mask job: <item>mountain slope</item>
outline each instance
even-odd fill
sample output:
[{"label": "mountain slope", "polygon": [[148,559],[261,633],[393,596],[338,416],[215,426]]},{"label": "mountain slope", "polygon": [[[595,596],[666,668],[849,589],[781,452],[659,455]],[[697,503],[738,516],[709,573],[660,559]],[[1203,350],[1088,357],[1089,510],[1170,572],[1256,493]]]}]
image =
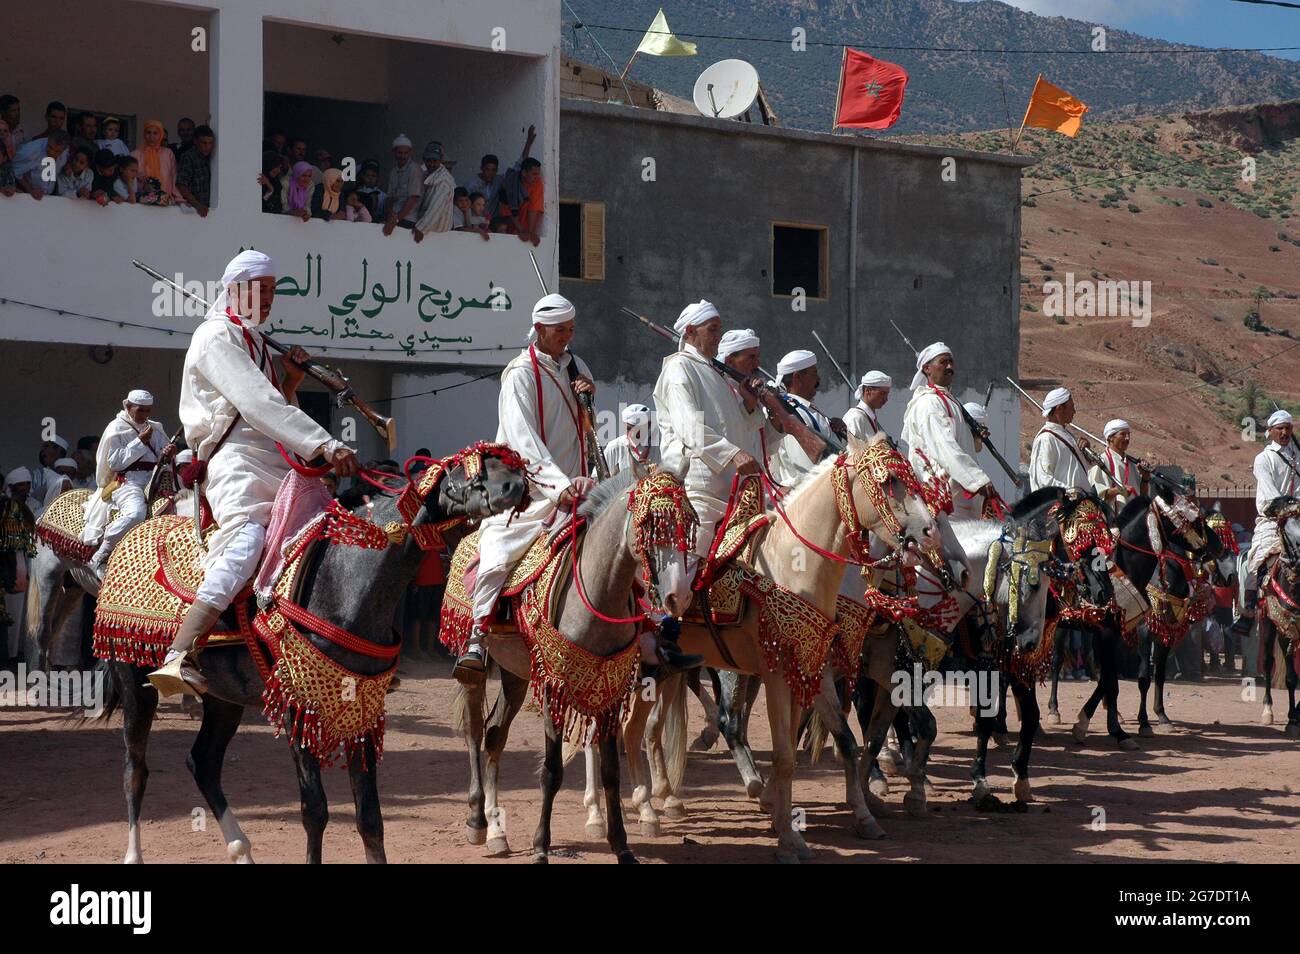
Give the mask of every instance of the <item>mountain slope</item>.
[{"label": "mountain slope", "polygon": [[[631,75],[689,100],[694,80],[706,64],[733,56],[754,62],[782,125],[825,131],[832,120],[841,49],[809,45],[803,53],[791,50],[792,28],[803,27],[809,40],[849,44],[905,66],[911,77],[902,118],[890,134],[1002,128],[1019,121],[1038,71],[1077,95],[1092,107],[1091,120],[1300,97],[1300,63],[1256,54],[1126,54],[1121,51],[1161,46],[1194,49],[1107,27],[1108,54],[1090,52],[1092,24],[1082,20],[1039,16],[994,0],[966,3],[953,0],[717,0],[709,5],[667,0],[570,0],[621,71],[661,4],[674,32],[771,38],[777,43],[698,38],[699,56],[688,58],[637,57]],[[564,10],[564,52],[608,69],[610,65],[585,31],[574,31],[572,16]],[[1087,53],[989,55],[883,49],[914,46],[978,49],[1083,50]],[[599,25],[627,27],[627,33],[605,29]]]}]

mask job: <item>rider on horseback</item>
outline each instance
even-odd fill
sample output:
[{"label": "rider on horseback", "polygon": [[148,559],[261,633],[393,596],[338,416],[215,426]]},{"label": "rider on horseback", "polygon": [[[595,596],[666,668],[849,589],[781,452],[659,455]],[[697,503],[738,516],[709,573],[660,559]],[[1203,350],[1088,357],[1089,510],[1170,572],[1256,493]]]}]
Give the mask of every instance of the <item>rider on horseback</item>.
[{"label": "rider on horseback", "polygon": [[258,567],[275,496],[289,469],[276,444],[307,459],[324,456],[341,477],[357,473],[356,455],[295,405],[295,392],[305,373],[306,350],[294,347],[285,358],[279,373],[258,328],[268,319],[275,293],[274,265],[267,255],[252,250],[237,255],[225,268],[220,296],[194,334],[185,358],[181,387],[180,412],[187,442],[196,454],[194,487],[206,498],[217,526],[208,543],[204,578],[160,669],[148,677],[165,696],[179,692],[202,693],[207,685],[194,660],[194,646],[214,625]]},{"label": "rider on horseback", "polygon": [[[148,390],[137,389],[130,391],[119,412],[103,431],[96,455],[96,484],[99,490],[91,494],[85,505],[86,520],[82,540],[90,545],[99,540],[99,546],[89,562],[89,567],[102,581],[107,560],[113,549],[129,530],[148,518],[146,492],[152,473],[159,461],[169,459],[177,450],[166,438],[163,425],[152,417],[154,398]],[[109,524],[108,518],[113,507],[119,515]]]},{"label": "rider on horseback", "polygon": [[1258,516],[1247,564],[1247,606],[1253,612],[1263,575],[1281,549],[1281,537],[1276,517],[1266,516],[1269,505],[1279,497],[1300,495],[1300,455],[1294,443],[1292,417],[1287,411],[1278,409],[1267,420],[1267,432],[1271,443],[1255,457],[1253,470],[1257,483],[1256,499]]}]

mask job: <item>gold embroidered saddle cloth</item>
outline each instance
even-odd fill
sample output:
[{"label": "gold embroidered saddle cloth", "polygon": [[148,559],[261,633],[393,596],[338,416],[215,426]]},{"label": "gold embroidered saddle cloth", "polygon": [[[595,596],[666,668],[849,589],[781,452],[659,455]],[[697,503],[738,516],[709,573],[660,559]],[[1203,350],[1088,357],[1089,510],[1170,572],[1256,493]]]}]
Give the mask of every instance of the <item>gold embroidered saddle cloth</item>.
[{"label": "gold embroidered saddle cloth", "polygon": [[[88,562],[97,548],[97,544],[82,543],[82,534],[85,528],[85,505],[91,494],[99,491],[83,488],[68,491],[56,497],[37,522],[36,533],[60,557],[79,562]],[[167,512],[173,498],[160,495],[153,503],[151,516],[157,516]],[[110,523],[117,518],[119,511],[113,508],[109,516]]]},{"label": "gold embroidered saddle cloth", "polygon": [[[93,630],[96,657],[153,666],[160,665],[204,577],[201,562],[205,554],[197,542],[191,517],[163,516],[150,519],[131,530],[118,545],[109,564],[98,599]],[[250,585],[234,602],[202,645],[212,647],[244,644],[254,609]],[[286,566],[276,593],[299,593],[306,554],[312,547],[303,547]],[[209,523],[204,532],[205,542],[217,527]]]},{"label": "gold embroidered saddle cloth", "polygon": [[[747,601],[740,584],[743,574],[751,571],[748,565],[761,538],[760,532],[771,522],[765,512],[763,491],[758,476],[752,475],[735,482],[723,520],[719,524],[708,558],[699,572],[695,585],[697,592],[707,585],[714,626],[730,626],[738,624],[745,614]],[[703,624],[703,612],[700,601],[696,599],[684,617],[684,621]]]},{"label": "gold embroidered saddle cloth", "polygon": [[[462,652],[473,625],[473,587],[477,569],[479,529],[460,540],[453,555],[444,593],[440,619],[439,638],[448,649],[458,654]],[[572,539],[571,525],[567,525],[558,531],[544,530],[540,532],[511,572],[503,588],[489,630],[496,635],[512,635],[520,632],[514,617],[513,598],[539,578],[550,562],[568,554],[567,542]],[[556,573],[551,575],[550,584],[567,581],[567,559],[565,567],[556,567]]]}]

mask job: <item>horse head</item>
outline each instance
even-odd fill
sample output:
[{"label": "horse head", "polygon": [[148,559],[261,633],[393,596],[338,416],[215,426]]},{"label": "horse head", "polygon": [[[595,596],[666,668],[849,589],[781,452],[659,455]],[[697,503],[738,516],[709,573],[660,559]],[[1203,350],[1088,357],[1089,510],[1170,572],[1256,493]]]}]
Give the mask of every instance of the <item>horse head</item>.
[{"label": "horse head", "polygon": [[1276,521],[1281,532],[1282,544],[1280,559],[1291,571],[1300,570],[1300,499],[1285,495],[1272,500],[1265,509],[1265,516]]},{"label": "horse head", "polygon": [[1018,503],[1002,526],[1001,534],[991,547],[985,577],[985,597],[997,607],[1003,630],[1017,652],[1026,653],[1038,647],[1054,628],[1060,610],[1051,585],[1053,579],[1059,583],[1076,577],[1078,570],[1072,562],[1061,556],[1061,505],[1067,497],[1059,488],[1046,488],[1029,495]]},{"label": "horse head", "polygon": [[938,525],[927,504],[924,490],[906,459],[888,442],[883,434],[878,434],[865,444],[855,444],[846,459],[857,475],[849,487],[857,522],[862,528],[875,534],[895,553],[903,554],[918,549],[936,554],[940,544]]},{"label": "horse head", "polygon": [[478,442],[443,460],[415,479],[420,485],[427,517],[432,523],[457,518],[472,520],[527,506],[528,498],[528,478],[526,461],[505,444]]},{"label": "horse head", "polygon": [[672,473],[656,471],[635,482],[628,496],[628,518],[625,529],[625,541],[641,562],[642,577],[646,580],[651,611],[678,617],[688,609],[693,596],[692,587],[693,579],[688,567],[688,557],[694,551],[699,521],[681,483]]}]

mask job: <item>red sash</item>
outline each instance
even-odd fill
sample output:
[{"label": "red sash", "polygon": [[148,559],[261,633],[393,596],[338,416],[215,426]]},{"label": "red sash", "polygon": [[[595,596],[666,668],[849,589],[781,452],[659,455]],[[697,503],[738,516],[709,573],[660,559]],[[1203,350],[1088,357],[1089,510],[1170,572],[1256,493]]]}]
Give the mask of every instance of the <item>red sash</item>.
[{"label": "red sash", "polygon": [[[546,441],[544,400],[541,380],[541,372],[545,372],[560,392],[564,394],[564,388],[549,369],[541,365],[537,358],[535,344],[530,344],[528,351],[534,377],[538,406],[538,425],[541,439],[544,445]],[[586,445],[581,424],[577,412],[569,401],[565,399],[564,404],[569,413],[578,437],[581,463],[581,474],[586,475],[588,471],[586,456]]]}]

